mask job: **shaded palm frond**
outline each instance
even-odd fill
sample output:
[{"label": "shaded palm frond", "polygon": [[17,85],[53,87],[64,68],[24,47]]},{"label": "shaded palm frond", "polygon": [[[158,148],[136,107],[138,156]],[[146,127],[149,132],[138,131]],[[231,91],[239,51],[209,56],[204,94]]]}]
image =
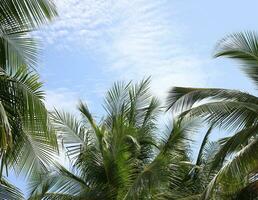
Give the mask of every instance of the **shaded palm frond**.
[{"label": "shaded palm frond", "polygon": [[220,144],[220,148],[215,156],[213,161],[212,162],[212,166],[211,170],[215,169],[216,168],[221,165],[225,161],[226,157],[235,153],[243,148],[250,143],[251,140],[255,138],[258,133],[257,130],[257,125],[255,126],[249,127],[242,130],[236,133],[230,137],[223,139],[222,138],[219,142]]},{"label": "shaded palm frond", "polygon": [[[25,172],[28,176],[33,171],[39,168],[39,163],[43,164],[43,166],[49,163],[51,159],[50,156],[57,152],[57,147],[56,136],[49,125],[48,113],[42,100],[44,99],[44,94],[41,90],[42,83],[39,81],[39,77],[36,73],[29,71],[27,67],[20,67],[17,71],[13,69],[9,71],[1,71],[0,78],[0,97],[2,106],[5,112],[5,118],[7,119],[10,126],[11,134],[10,141],[6,142],[11,144],[5,150],[4,154],[6,154],[2,160],[2,163],[9,164],[17,169],[17,172]],[[38,163],[36,168],[35,165],[35,161]]]},{"label": "shaded palm frond", "polygon": [[257,169],[258,161],[257,155],[258,144],[258,140],[255,140],[249,144],[237,153],[235,157],[226,163],[219,171],[213,179],[209,184],[203,194],[201,199],[209,199],[215,195],[233,195],[240,191],[244,186],[248,184],[246,177],[255,170]]},{"label": "shaded palm frond", "polygon": [[[163,139],[163,143],[160,147],[160,151],[153,160],[150,164],[146,165],[142,172],[138,175],[130,188],[123,199],[136,199],[142,197],[146,195],[150,197],[153,195],[157,195],[161,198],[165,194],[161,194],[162,188],[163,187],[167,188],[164,190],[167,191],[170,184],[173,188],[179,185],[182,180],[184,175],[180,178],[180,168],[182,169],[185,164],[181,161],[187,160],[187,154],[186,154],[190,139],[190,134],[193,134],[196,129],[195,124],[187,124],[181,121],[174,121],[172,129],[169,129],[168,136],[166,139]],[[158,190],[155,192],[155,188]]]},{"label": "shaded palm frond", "polygon": [[25,199],[21,191],[16,187],[9,183],[4,179],[2,178],[0,182],[0,195],[1,199],[16,200],[21,200]]},{"label": "shaded palm frond", "polygon": [[196,165],[199,166],[203,163],[203,160],[205,160],[204,156],[205,146],[206,148],[208,141],[209,143],[209,137],[212,131],[212,127],[213,129],[212,125],[207,131],[208,132],[206,132],[201,144],[198,154],[197,153]]},{"label": "shaded palm frond", "polygon": [[13,1],[5,0],[1,0],[0,10],[1,18],[1,23],[3,23],[11,25],[16,24],[17,26],[29,28],[27,27],[34,27],[47,22],[57,15],[57,12],[55,6],[51,0],[32,0],[28,1],[28,0]]}]

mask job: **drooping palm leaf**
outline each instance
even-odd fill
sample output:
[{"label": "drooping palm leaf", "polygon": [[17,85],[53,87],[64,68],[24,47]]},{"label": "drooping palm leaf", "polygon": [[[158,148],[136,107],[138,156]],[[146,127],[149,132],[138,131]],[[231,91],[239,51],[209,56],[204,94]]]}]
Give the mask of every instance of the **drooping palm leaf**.
[{"label": "drooping palm leaf", "polygon": [[182,112],[187,110],[193,107],[194,105],[207,102],[214,101],[235,101],[249,103],[257,104],[258,103],[258,99],[257,97],[247,93],[236,90],[223,89],[219,88],[193,88],[173,87],[169,92],[169,94],[167,100],[167,110],[171,110],[174,112]]},{"label": "drooping palm leaf", "polygon": [[256,85],[258,82],[258,37],[256,33],[252,32],[248,31],[250,32],[239,33],[235,33],[228,36],[224,38],[220,41],[219,42],[216,48],[215,57],[220,57],[222,56],[232,58],[238,60],[242,64],[242,69],[247,75],[247,76],[253,80]]},{"label": "drooping palm leaf", "polygon": [[207,103],[191,109],[181,114],[181,117],[185,116],[192,117],[199,117],[211,124],[214,124],[214,127],[218,126],[228,130],[241,130],[242,128],[250,126],[254,124],[257,120],[257,111],[258,107],[256,104],[241,102],[228,101],[225,101],[221,102],[217,102]]},{"label": "drooping palm leaf", "polygon": [[205,148],[209,140],[209,137],[212,131],[212,127],[213,129],[212,125],[207,131],[208,132],[206,132],[201,144],[199,151],[197,155],[196,164],[198,166],[202,164],[203,163],[204,155]]},{"label": "drooping palm leaf", "polygon": [[64,198],[65,200],[68,196],[69,198],[67,199],[75,199],[80,197],[80,196],[83,192],[87,193],[91,192],[87,182],[86,182],[81,178],[65,169],[64,167],[58,166],[58,169],[54,172],[47,174],[48,173],[43,174],[40,176],[35,176],[35,179],[30,182],[30,199],[44,198],[51,199],[51,197],[60,198]]},{"label": "drooping palm leaf", "polygon": [[[215,173],[216,175],[210,183],[205,192],[202,198],[209,199],[213,199],[233,198],[243,190],[240,189],[244,187],[248,188],[248,184],[254,182],[250,178],[250,173],[256,174],[255,170],[257,167],[256,159],[254,155],[257,147],[255,146],[257,135],[257,103],[258,98],[247,93],[234,90],[215,88],[186,88],[176,87],[171,90],[167,102],[167,110],[171,110],[180,114],[180,117],[201,118],[217,127],[221,127],[231,131],[236,131],[234,135],[223,139],[217,142],[218,149],[216,154],[212,156],[212,162],[206,161],[204,165],[205,169],[201,168],[196,180],[203,174],[209,178]],[[257,84],[258,82],[258,36],[253,32],[240,33],[232,34],[222,39],[218,44],[216,48],[215,57],[223,56],[235,59],[241,62],[243,71]],[[223,166],[221,170],[218,169]],[[229,159],[226,164],[227,158]]]}]

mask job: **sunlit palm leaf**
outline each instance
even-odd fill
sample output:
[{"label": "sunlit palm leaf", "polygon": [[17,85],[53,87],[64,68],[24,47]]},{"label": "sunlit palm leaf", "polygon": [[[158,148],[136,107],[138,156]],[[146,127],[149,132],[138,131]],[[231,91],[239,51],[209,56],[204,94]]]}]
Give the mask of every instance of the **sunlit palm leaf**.
[{"label": "sunlit palm leaf", "polygon": [[104,107],[107,113],[111,117],[122,113],[120,111],[128,109],[129,103],[129,97],[128,90],[131,84],[132,83],[125,84],[127,83],[119,82],[118,82],[113,85],[113,86],[107,93],[105,100],[105,102]]},{"label": "sunlit palm leaf", "polygon": [[256,33],[254,32],[246,32],[244,33],[240,32],[240,33],[231,34],[220,41],[219,42],[216,49],[215,57],[218,57],[223,56],[235,59],[239,61],[243,64],[242,68],[245,73],[256,83],[254,84],[258,84],[258,37]]},{"label": "sunlit palm leaf", "polygon": [[222,101],[224,102],[217,102],[207,103],[193,108],[181,114],[181,116],[195,117],[199,118],[198,117],[202,118],[208,122],[208,123],[213,124],[216,128],[216,126],[224,128],[228,130],[240,130],[245,127],[253,125],[257,120],[258,114],[257,116],[258,107],[256,104],[240,102]]},{"label": "sunlit palm leaf", "polygon": [[44,93],[40,90],[42,85],[37,74],[31,72],[25,67],[21,67],[17,70],[11,70],[7,72],[2,71],[0,75],[0,98],[11,128],[12,138],[11,143],[13,144],[5,151],[8,155],[4,157],[9,161],[5,162],[16,166],[17,172],[23,172],[30,176],[32,171],[39,170],[40,164],[43,167],[50,163],[50,158],[57,150],[56,136],[55,135],[49,126],[48,118],[48,114],[43,102]]},{"label": "sunlit palm leaf", "polygon": [[223,101],[221,100],[235,101],[249,103],[258,104],[258,98],[250,94],[236,90],[223,89],[217,88],[193,88],[173,87],[169,92],[169,94],[167,100],[167,110],[171,110],[174,112],[180,112],[185,111],[191,108],[195,105],[199,103],[203,103],[211,101]]},{"label": "sunlit palm leaf", "polygon": [[60,166],[58,171],[47,174],[43,174],[40,176],[35,176],[35,179],[31,181],[30,186],[31,194],[31,198],[40,196],[43,197],[48,194],[46,193],[53,193],[50,191],[55,191],[56,194],[60,194],[73,196],[74,198],[78,197],[83,190],[88,190],[87,184],[86,182],[75,175],[71,173],[64,168]]},{"label": "sunlit palm leaf", "polygon": [[38,51],[36,41],[32,38],[30,37],[28,32],[24,31],[19,31],[21,32],[14,32],[8,33],[4,32],[0,33],[0,46],[2,50],[1,49],[0,56],[0,67],[4,69],[13,68],[17,68],[23,65],[27,65],[33,67],[34,69],[37,65],[38,57]]},{"label": "sunlit palm leaf", "polygon": [[22,65],[26,65],[36,67],[37,61],[37,52],[38,54],[37,46],[35,40],[31,37],[30,32],[34,30],[39,25],[45,23],[53,18],[57,14],[55,8],[54,4],[49,0],[8,0],[1,0],[0,3],[0,67],[4,69],[11,68],[17,68]]},{"label": "sunlit palm leaf", "polygon": [[93,139],[90,135],[89,130],[85,127],[81,121],[74,117],[71,113],[59,111],[55,110],[55,111],[51,113],[51,120],[54,127],[58,132],[59,138],[62,145],[63,146],[67,149],[67,155],[72,161],[74,157],[78,156],[78,155],[84,147],[88,145]]}]

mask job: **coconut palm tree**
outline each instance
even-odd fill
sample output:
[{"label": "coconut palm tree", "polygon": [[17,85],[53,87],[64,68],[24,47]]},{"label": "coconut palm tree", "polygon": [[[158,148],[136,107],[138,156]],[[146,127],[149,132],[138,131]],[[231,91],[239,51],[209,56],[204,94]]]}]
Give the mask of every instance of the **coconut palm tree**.
[{"label": "coconut palm tree", "polygon": [[[253,199],[258,196],[256,187],[257,182],[258,152],[257,128],[258,116],[258,97],[241,91],[218,88],[189,88],[175,87],[171,89],[167,102],[167,109],[177,113],[180,112],[180,117],[195,118],[195,117],[204,119],[207,122],[213,124],[214,127],[218,127],[235,132],[232,136],[220,140],[220,147],[218,152],[215,156],[211,168],[211,172],[219,166],[223,165],[211,182],[210,182],[202,196],[203,199],[218,199],[218,195],[222,196],[226,199],[233,198],[237,199],[244,193],[246,199]],[[257,86],[258,82],[258,36],[253,32],[231,34],[219,42],[216,48],[215,57],[225,56],[240,61],[242,65],[241,69]]]},{"label": "coconut palm tree", "polygon": [[23,173],[24,175],[29,176],[36,171],[45,169],[47,165],[51,162],[50,156],[57,148],[55,135],[48,125],[48,118],[47,111],[43,103],[44,97],[44,93],[41,89],[42,84],[39,80],[39,77],[35,69],[38,57],[38,51],[36,42],[31,35],[31,31],[33,31],[39,26],[49,21],[56,15],[56,11],[52,2],[48,0],[0,0],[0,181],[0,195],[1,199],[19,199],[20,193],[17,189],[6,182],[2,175],[8,175],[8,169],[11,168],[18,174]]},{"label": "coconut palm tree", "polygon": [[190,170],[188,150],[191,134],[196,130],[195,123],[187,123],[183,120],[174,122],[173,128],[167,127],[164,135],[159,131],[157,125],[157,117],[160,110],[159,101],[154,97],[149,94],[149,78],[135,85],[122,83],[115,83],[112,89],[108,91],[105,101],[105,108],[107,115],[101,120],[97,121],[90,112],[88,108],[84,103],[80,102],[78,108],[81,115],[80,120],[71,114],[61,111],[56,111],[52,113],[52,120],[68,156],[72,164],[72,168],[70,171],[65,168],[60,166],[55,170],[34,179],[31,183],[31,199],[89,199],[93,200],[110,199],[177,199],[188,194],[185,189],[175,192],[169,192],[170,189],[183,188],[183,180],[185,176]]}]

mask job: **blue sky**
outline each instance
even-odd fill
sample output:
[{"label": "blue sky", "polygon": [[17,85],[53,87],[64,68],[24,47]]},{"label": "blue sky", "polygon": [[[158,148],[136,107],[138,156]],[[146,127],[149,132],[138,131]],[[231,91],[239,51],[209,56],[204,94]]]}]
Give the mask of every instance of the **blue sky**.
[{"label": "blue sky", "polygon": [[[233,0],[219,0],[213,1],[201,0],[197,1],[187,0],[72,0],[55,0],[60,15],[55,21],[35,34],[42,42],[43,48],[39,71],[45,84],[46,95],[46,104],[50,110],[54,107],[74,112],[77,103],[79,98],[87,102],[90,108],[97,117],[103,115],[102,101],[106,91],[114,81],[123,80],[139,80],[148,76],[152,76],[152,92],[163,100],[166,95],[167,90],[173,86],[214,87],[235,88],[251,92],[255,92],[252,84],[240,71],[237,63],[224,59],[212,59],[212,52],[217,41],[226,35],[235,32],[249,30],[258,30],[257,13],[258,2],[254,0],[239,1]],[[22,181],[15,180],[20,186]]]},{"label": "blue sky", "polygon": [[255,9],[258,4],[255,0],[241,1],[230,0],[226,1],[189,1],[183,0],[177,1],[167,0],[137,0],[132,1],[122,0],[117,1],[109,0],[56,0],[60,17],[55,22],[41,30],[38,34],[44,45],[40,72],[45,82],[45,88],[47,92],[47,106],[73,110],[79,98],[85,100],[96,114],[102,113],[101,103],[106,90],[117,80],[139,80],[147,76],[152,76],[152,87],[153,93],[161,98],[166,97],[166,91],[172,86],[218,87],[235,88],[246,90],[251,90],[252,86],[237,67],[236,63],[223,59],[212,59],[212,52],[217,41],[229,33],[246,30],[257,30],[257,24],[255,19],[257,15]]}]

